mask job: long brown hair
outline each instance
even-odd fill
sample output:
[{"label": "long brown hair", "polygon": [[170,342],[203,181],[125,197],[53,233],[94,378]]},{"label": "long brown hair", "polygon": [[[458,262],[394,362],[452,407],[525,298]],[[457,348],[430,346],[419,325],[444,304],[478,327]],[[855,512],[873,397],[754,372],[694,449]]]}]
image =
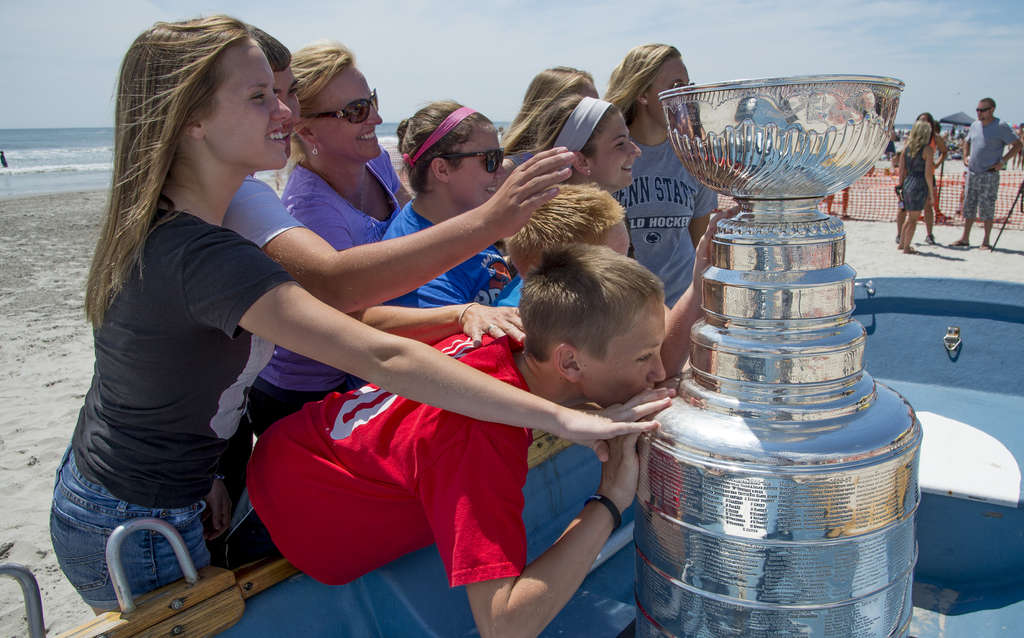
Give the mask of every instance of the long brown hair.
[{"label": "long brown hair", "polygon": [[923,148],[929,144],[933,135],[933,127],[928,121],[918,120],[915,123],[908,138],[906,159],[908,160],[920,154]]},{"label": "long brown hair", "polygon": [[566,95],[583,95],[586,88],[594,88],[594,80],[592,75],[585,71],[571,67],[559,66],[542,71],[534,77],[526,91],[521,108],[502,138],[501,142],[507,153],[516,153],[533,149],[537,145],[533,135],[537,121],[556,99]]},{"label": "long brown hair", "polygon": [[[584,96],[569,94],[561,97],[552,102],[541,116],[535,121],[531,136],[533,140],[533,147],[529,149],[535,153],[552,148],[576,107],[582,102]],[[588,139],[580,151],[584,156],[593,158],[595,150],[594,139],[620,111],[613,105],[606,109]]]},{"label": "long brown hair", "polygon": [[248,25],[227,16],[212,16],[206,18],[174,23],[159,22],[136,38],[122,61],[116,97],[114,155],[112,185],[105,218],[89,272],[85,302],[86,316],[96,329],[101,325],[106,311],[134,267],[141,267],[139,261],[146,238],[158,222],[157,213],[161,200],[167,208],[173,210],[173,203],[162,197],[161,192],[177,151],[179,140],[187,124],[202,116],[210,109],[222,76],[218,61],[229,47],[248,41],[251,35]]}]

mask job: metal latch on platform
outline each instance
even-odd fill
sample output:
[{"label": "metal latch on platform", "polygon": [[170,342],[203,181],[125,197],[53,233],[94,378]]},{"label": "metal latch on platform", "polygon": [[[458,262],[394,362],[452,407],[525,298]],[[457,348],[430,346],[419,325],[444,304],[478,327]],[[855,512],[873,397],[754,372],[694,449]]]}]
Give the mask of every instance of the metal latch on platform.
[{"label": "metal latch on platform", "polygon": [[960,326],[948,326],[946,334],[943,338],[943,344],[948,353],[953,353],[961,347]]}]

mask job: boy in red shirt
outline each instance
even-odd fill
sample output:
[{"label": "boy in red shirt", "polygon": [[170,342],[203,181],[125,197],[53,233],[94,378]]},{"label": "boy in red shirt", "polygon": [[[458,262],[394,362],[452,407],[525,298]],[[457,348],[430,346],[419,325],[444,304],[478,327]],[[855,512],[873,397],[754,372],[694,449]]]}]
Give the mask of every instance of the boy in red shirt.
[{"label": "boy in red shirt", "polygon": [[[279,550],[298,568],[326,584],[344,584],[409,552],[436,542],[452,587],[464,585],[481,636],[502,635],[510,628],[527,635],[539,633],[572,597],[619,519],[619,513],[631,504],[637,484],[636,434],[613,439],[597,492],[554,545],[527,566],[522,490],[527,474],[527,453],[531,440],[530,430],[478,421],[405,399],[369,385],[344,395],[334,393],[275,424],[259,439],[249,466],[248,485],[251,501]],[[652,388],[666,376],[659,355],[666,327],[662,283],[638,263],[603,247],[577,245],[548,254],[525,284],[520,310],[527,337],[522,347],[506,338],[485,341],[477,348],[462,334],[434,346],[471,366],[515,386],[565,405],[617,406],[617,417],[638,418],[667,406],[669,392]]]}]

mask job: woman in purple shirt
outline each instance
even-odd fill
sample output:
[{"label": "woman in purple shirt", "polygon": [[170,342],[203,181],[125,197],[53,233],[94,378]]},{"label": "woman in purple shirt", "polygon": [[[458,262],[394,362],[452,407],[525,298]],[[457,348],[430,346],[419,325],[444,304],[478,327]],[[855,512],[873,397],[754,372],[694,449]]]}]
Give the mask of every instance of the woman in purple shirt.
[{"label": "woman in purple shirt", "polygon": [[[340,44],[326,41],[306,46],[295,53],[291,61],[302,118],[292,136],[291,161],[293,168],[282,194],[282,201],[293,217],[324,239],[337,251],[380,240],[394,211],[409,198],[376,137],[375,129],[382,121],[377,110],[376,92],[369,89],[366,79],[356,66],[353,53]],[[346,389],[347,373],[277,346],[272,359],[255,382],[250,398],[249,417],[256,431],[261,432],[279,418],[292,412],[306,402],[321,398],[329,391]]]}]

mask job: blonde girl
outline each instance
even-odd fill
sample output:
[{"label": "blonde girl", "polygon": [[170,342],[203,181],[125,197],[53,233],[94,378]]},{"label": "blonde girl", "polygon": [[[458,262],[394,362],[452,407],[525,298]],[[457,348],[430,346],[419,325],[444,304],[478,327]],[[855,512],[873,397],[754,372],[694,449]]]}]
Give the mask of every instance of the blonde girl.
[{"label": "blonde girl", "polygon": [[612,73],[605,99],[617,106],[624,116],[631,138],[643,152],[633,166],[633,181],[615,195],[626,210],[635,257],[663,280],[668,305],[673,305],[690,285],[694,262],[694,248],[707,228],[710,213],[717,207],[717,196],[688,173],[676,157],[667,137],[667,123],[657,94],[662,91],[691,84],[688,73],[677,48],[664,44],[648,44],[631,49]]}]

